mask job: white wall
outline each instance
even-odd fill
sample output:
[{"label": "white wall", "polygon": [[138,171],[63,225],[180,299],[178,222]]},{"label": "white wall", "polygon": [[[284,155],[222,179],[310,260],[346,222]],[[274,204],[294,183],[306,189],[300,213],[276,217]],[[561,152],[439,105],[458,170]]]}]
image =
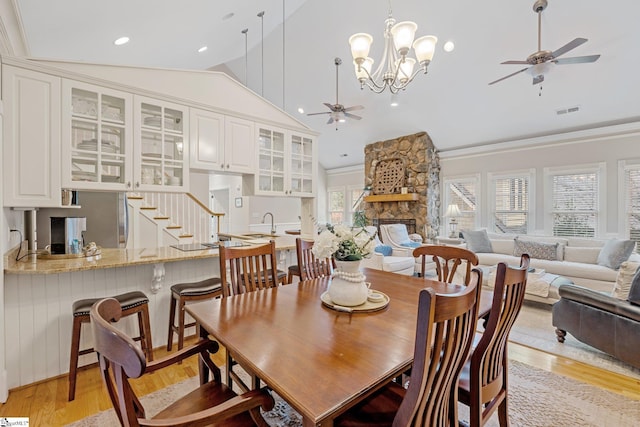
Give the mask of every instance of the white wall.
[{"label": "white wall", "polygon": [[540,232],[545,229],[544,198],[544,168],[591,164],[602,162],[606,163],[606,192],[601,196],[606,198],[606,226],[602,237],[614,236],[618,235],[618,160],[640,159],[640,124],[613,126],[596,130],[576,132],[528,140],[507,142],[494,146],[491,153],[475,153],[480,149],[466,149],[440,153],[441,163],[441,182],[450,177],[481,174],[481,225],[485,228],[488,224],[489,211],[487,173],[515,171],[534,168],[536,177],[534,206],[535,210],[535,229]]}]

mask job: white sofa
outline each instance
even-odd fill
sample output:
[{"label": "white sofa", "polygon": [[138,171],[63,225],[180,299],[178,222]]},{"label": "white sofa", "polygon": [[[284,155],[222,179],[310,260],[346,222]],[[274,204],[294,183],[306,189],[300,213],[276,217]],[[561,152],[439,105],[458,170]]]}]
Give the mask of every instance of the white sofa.
[{"label": "white sofa", "polygon": [[[497,262],[505,262],[510,265],[517,265],[520,260],[519,256],[513,256],[517,237],[520,242],[535,242],[556,245],[556,259],[552,260],[531,257],[530,267],[535,269],[540,273],[541,268],[547,274],[541,275],[534,273],[529,275],[526,299],[552,304],[559,299],[558,286],[570,281],[580,286],[611,295],[627,298],[623,295],[626,286],[627,292],[632,277],[640,264],[640,255],[633,253],[620,266],[617,270],[598,263],[598,257],[607,240],[602,240],[582,238],[522,235],[518,236],[502,234],[487,233],[491,246],[492,252],[484,251],[480,252],[475,251],[479,259],[479,265],[484,271],[484,285],[491,288],[494,279],[492,271]],[[470,250],[474,249],[465,244]]]}]

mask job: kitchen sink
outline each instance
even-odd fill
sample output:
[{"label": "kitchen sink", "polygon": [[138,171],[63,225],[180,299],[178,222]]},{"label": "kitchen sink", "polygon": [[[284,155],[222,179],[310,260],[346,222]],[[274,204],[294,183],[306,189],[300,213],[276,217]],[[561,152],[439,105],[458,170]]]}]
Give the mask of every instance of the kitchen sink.
[{"label": "kitchen sink", "polygon": [[278,237],[278,235],[274,234],[263,233],[259,232],[254,232],[256,233],[244,233],[240,236],[242,237],[251,238],[263,238]]}]

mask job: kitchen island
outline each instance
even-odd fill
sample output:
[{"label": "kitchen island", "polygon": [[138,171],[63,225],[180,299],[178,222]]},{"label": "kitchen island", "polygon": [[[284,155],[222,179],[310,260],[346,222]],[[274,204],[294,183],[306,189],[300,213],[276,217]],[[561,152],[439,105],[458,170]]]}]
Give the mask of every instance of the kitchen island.
[{"label": "kitchen island", "polygon": [[[145,293],[149,300],[153,347],[166,346],[169,317],[170,287],[177,283],[191,282],[219,276],[218,249],[207,249],[192,251],[183,251],[170,247],[147,249],[103,249],[100,258],[43,259],[15,261],[16,249],[5,254],[4,265],[5,342],[7,383],[9,389],[68,373],[72,324],[72,303],[79,299],[104,297],[137,290]],[[274,238],[279,255],[278,259],[285,261],[287,254],[295,253],[295,240],[288,236]],[[123,330],[132,334],[137,332],[137,324],[133,315],[120,321]],[[91,347],[92,341],[90,327],[82,326],[81,348]],[[80,356],[79,366],[97,362],[95,354]],[[286,270],[287,264],[279,264],[279,268]]]}]

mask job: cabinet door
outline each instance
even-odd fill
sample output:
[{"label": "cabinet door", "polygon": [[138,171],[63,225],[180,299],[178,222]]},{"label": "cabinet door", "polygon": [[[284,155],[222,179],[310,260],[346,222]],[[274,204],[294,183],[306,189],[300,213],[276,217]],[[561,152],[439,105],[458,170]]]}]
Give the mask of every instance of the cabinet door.
[{"label": "cabinet door", "polygon": [[190,110],[190,164],[191,168],[219,171],[224,169],[225,119],[223,115],[208,111],[192,108]]},{"label": "cabinet door", "polygon": [[52,207],[61,206],[60,155],[60,78],[37,72],[9,66],[2,66],[2,87],[4,107],[4,140],[3,144],[4,206],[19,207]]},{"label": "cabinet door", "polygon": [[250,121],[238,118],[227,116],[225,120],[225,147],[224,151],[225,167],[225,171],[251,174],[255,173],[255,148],[254,123]]},{"label": "cabinet door", "polygon": [[188,189],[188,181],[189,177],[188,168],[188,114],[187,107],[140,96],[134,96],[135,114],[134,120],[135,136],[134,189],[150,191],[184,191]]},{"label": "cabinet door", "polygon": [[303,197],[308,196],[313,196],[315,193],[316,160],[316,149],[314,139],[310,136],[297,133],[289,133],[289,157],[288,184],[287,194],[299,196]]},{"label": "cabinet door", "polygon": [[258,142],[258,172],[255,178],[255,194],[272,195],[285,195],[285,186],[286,182],[285,177],[285,134],[284,130],[275,129],[264,126],[257,126]]},{"label": "cabinet door", "polygon": [[64,188],[126,191],[132,189],[132,164],[133,160],[132,143],[132,96],[126,93],[70,80],[63,80],[62,123],[63,123],[62,134],[64,143],[62,149],[62,182]]}]

